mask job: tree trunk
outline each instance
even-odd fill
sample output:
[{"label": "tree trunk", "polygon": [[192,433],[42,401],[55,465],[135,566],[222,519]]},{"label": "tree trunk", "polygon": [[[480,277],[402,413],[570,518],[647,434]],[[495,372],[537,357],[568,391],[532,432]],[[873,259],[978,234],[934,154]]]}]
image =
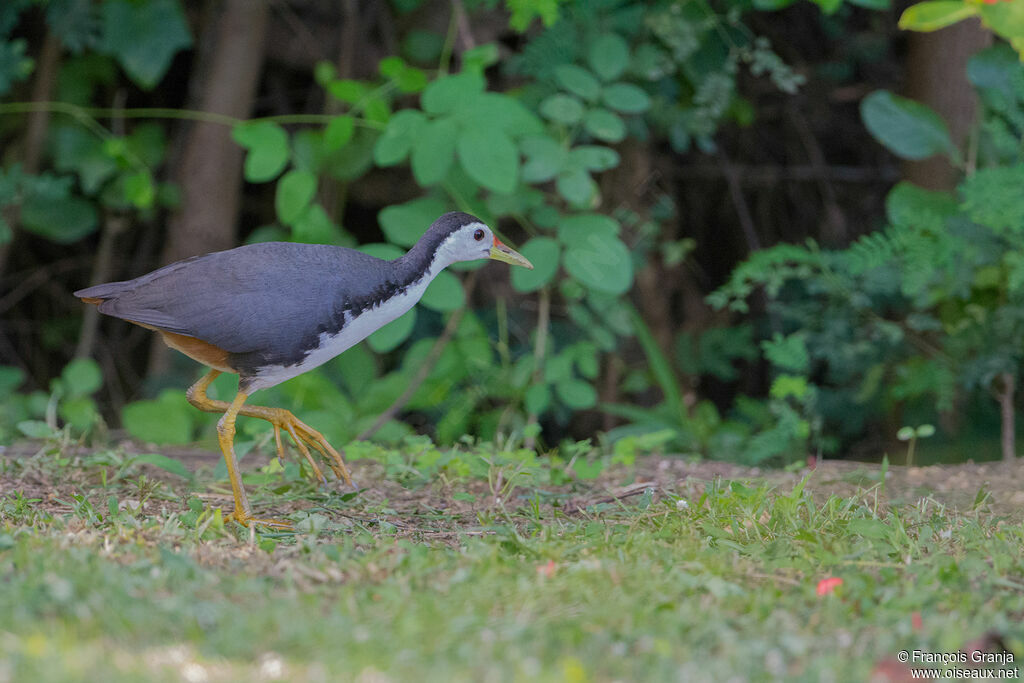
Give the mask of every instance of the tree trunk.
[{"label": "tree trunk", "polygon": [[[966,62],[972,55],[991,44],[993,36],[977,22],[971,19],[932,33],[910,33],[907,63],[907,95],[935,110],[948,123],[954,144],[963,152],[976,115],[976,99],[974,91],[966,76]],[[905,162],[903,170],[905,180],[931,190],[948,191],[954,189],[958,181],[959,173],[943,155],[937,155],[921,161]]]},{"label": "tree trunk", "polygon": [[[231,129],[221,124],[199,122],[192,125],[183,138],[182,153],[172,174],[181,194],[181,206],[170,220],[166,246],[161,261],[168,263],[198,254],[230,248],[237,242],[236,224],[240,199],[243,151],[231,138]],[[239,118],[247,118],[251,113],[262,69],[264,46],[269,11],[266,2],[249,0],[226,0],[216,13],[203,36],[201,50],[192,75],[192,82],[199,83],[196,109]],[[150,374],[166,370],[167,348],[157,339],[150,354]]]}]

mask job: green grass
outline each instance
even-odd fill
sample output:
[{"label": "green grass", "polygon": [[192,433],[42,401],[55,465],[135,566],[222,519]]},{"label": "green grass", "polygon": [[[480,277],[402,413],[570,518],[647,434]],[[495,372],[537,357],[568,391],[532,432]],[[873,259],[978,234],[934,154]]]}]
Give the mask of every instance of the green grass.
[{"label": "green grass", "polygon": [[[495,680],[867,680],[874,664],[906,648],[949,653],[993,629],[1019,654],[1024,637],[1024,525],[976,510],[955,513],[927,498],[913,505],[887,507],[878,487],[851,499],[809,493],[815,482],[782,491],[734,482],[685,483],[572,511],[569,499],[607,499],[597,487],[576,482],[555,486],[544,460],[512,471],[490,456],[489,479],[432,472],[447,483],[430,486],[404,469],[356,496],[317,491],[283,472],[252,472],[249,482],[257,505],[289,500],[296,533],[261,534],[224,523],[218,511],[201,502],[221,490],[204,471],[187,483],[148,479],[130,458],[108,453],[81,458],[48,455],[5,465],[0,520],[0,681],[116,680]],[[829,575],[844,579],[834,594],[817,596],[816,583]],[[604,483],[629,480],[628,468],[605,473]],[[481,456],[470,451],[455,458],[476,468]]]}]

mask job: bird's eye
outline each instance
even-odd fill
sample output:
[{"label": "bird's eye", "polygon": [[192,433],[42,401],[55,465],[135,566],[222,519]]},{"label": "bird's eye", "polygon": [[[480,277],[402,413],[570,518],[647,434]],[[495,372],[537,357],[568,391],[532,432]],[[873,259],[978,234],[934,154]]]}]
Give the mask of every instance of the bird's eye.
[{"label": "bird's eye", "polygon": [[483,240],[485,233],[483,229],[477,228],[473,234],[473,238],[477,241]]}]

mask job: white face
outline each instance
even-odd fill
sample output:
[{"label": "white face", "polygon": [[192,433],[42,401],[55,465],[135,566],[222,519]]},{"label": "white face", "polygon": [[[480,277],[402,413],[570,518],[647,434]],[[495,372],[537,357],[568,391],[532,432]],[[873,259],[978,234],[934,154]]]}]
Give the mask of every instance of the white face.
[{"label": "white face", "polygon": [[437,253],[437,259],[438,265],[448,265],[456,262],[483,259],[489,258],[494,244],[493,232],[484,223],[474,222],[464,226],[450,235],[440,246]]}]

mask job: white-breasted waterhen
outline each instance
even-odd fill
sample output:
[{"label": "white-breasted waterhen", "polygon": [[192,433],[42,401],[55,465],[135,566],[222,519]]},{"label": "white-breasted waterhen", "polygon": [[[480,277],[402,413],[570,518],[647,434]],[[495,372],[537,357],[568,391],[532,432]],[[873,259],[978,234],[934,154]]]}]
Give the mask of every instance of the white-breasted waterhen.
[{"label": "white-breasted waterhen", "polygon": [[[301,422],[288,410],[244,404],[253,391],[271,387],[325,363],[412,308],[441,269],[455,262],[489,258],[532,269],[526,258],[503,244],[481,220],[464,212],[442,214],[406,254],[390,262],[338,246],[275,242],[259,243],[182,260],[132,280],[103,284],[76,291],[75,296],[98,307],[100,312],[159,332],[168,345],[212,369],[186,392],[191,404],[203,411],[225,413],[218,423],[218,438],[233,489],[235,507],[230,517],[247,526],[251,522],[280,526],[288,523],[255,519],[240,478],[233,443],[237,415],[261,418],[273,424],[278,456],[283,457],[281,430],[287,431],[321,483],[327,481],[306,445],[322,455],[339,478],[353,485],[341,456],[318,431]],[[209,384],[223,371],[240,375],[238,393],[230,403],[207,397]]]}]

